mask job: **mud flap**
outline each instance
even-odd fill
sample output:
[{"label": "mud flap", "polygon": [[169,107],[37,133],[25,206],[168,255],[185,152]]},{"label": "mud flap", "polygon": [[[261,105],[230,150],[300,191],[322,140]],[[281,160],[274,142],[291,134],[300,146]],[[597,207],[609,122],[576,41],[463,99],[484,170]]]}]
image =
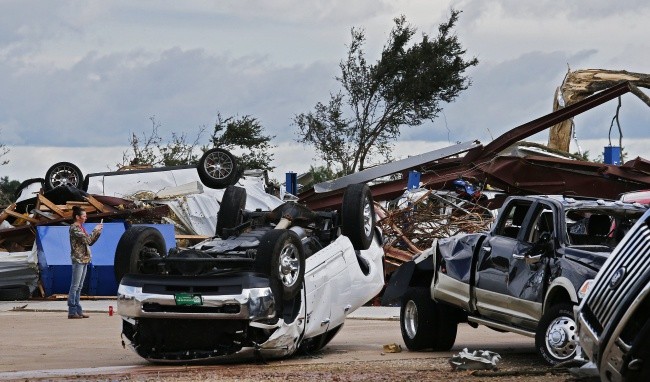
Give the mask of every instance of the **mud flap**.
[{"label": "mud flap", "polygon": [[381,302],[382,305],[387,305],[392,302],[401,298],[406,292],[410,284],[416,265],[414,261],[410,261],[401,265],[391,276],[384,291]]}]

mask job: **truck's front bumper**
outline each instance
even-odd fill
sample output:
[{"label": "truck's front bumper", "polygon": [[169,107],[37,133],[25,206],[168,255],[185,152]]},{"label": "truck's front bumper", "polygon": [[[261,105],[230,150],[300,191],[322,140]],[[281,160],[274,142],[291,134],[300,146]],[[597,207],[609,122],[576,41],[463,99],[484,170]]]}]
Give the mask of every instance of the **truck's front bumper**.
[{"label": "truck's front bumper", "polygon": [[[173,276],[128,275],[123,278],[118,288],[117,305],[118,312],[121,316],[129,318],[196,319],[260,320],[273,318],[275,314],[275,304],[273,294],[266,278],[249,273],[226,276],[196,277]],[[195,298],[194,303],[180,302],[179,296],[190,296]]]}]

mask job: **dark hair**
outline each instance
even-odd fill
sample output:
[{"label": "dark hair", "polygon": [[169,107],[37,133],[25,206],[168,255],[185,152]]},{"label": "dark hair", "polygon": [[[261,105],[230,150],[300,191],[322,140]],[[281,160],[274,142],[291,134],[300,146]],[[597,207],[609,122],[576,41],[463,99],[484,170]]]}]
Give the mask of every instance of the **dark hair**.
[{"label": "dark hair", "polygon": [[76,219],[77,216],[81,216],[85,211],[79,206],[76,206],[76,205],[72,207],[72,217]]}]

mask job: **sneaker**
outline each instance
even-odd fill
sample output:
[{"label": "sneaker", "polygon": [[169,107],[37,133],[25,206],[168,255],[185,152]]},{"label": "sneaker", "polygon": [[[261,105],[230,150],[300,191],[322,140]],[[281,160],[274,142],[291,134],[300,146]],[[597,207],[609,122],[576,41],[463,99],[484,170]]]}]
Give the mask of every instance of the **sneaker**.
[{"label": "sneaker", "polygon": [[80,319],[84,318],[80,315],[74,314],[72,315],[68,315],[68,319]]},{"label": "sneaker", "polygon": [[82,315],[81,313],[80,318],[89,318],[89,315],[83,314]]}]

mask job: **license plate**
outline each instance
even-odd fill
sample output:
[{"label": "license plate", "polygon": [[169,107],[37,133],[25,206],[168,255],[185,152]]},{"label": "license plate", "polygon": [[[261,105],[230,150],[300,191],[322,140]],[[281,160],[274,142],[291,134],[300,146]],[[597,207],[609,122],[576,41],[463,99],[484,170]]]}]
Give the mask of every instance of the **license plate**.
[{"label": "license plate", "polygon": [[176,305],[186,306],[191,305],[189,306],[196,305],[203,305],[203,300],[201,294],[179,293],[174,295]]}]

